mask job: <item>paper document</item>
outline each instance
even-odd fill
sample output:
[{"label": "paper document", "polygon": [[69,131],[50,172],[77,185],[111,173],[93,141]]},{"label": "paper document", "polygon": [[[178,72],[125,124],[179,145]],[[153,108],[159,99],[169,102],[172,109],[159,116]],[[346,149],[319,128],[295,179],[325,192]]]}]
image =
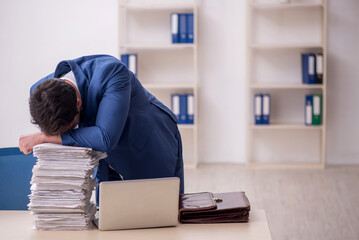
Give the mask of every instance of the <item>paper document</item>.
[{"label": "paper document", "polygon": [[95,151],[90,148],[65,146],[54,144],[47,143],[34,146],[33,153],[37,158],[37,162],[33,169],[33,175],[31,181],[31,193],[29,196],[30,201],[28,207],[35,219],[35,224],[34,228],[38,230],[89,230],[92,226],[92,221],[97,210],[95,203],[90,201],[93,189],[98,185],[93,177],[94,169],[98,166],[99,160],[107,157],[106,153]]}]

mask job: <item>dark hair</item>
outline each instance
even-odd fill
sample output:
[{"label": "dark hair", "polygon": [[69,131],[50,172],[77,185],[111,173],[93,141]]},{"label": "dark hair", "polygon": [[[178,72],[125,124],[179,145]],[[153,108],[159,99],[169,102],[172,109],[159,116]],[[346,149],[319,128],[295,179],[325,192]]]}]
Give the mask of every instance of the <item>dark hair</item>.
[{"label": "dark hair", "polygon": [[61,133],[62,129],[70,124],[78,113],[77,106],[76,107],[77,101],[76,92],[74,88],[63,80],[56,78],[45,80],[45,81],[38,85],[32,93],[29,100],[30,113],[32,117],[31,123],[38,125],[47,135],[53,135]]}]

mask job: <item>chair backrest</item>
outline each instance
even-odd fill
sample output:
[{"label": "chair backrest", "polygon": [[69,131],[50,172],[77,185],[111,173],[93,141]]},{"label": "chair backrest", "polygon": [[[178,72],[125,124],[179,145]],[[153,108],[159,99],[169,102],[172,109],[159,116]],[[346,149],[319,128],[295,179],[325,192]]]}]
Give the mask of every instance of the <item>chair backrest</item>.
[{"label": "chair backrest", "polygon": [[26,155],[20,152],[18,148],[0,148],[0,210],[27,210],[27,205],[29,201],[28,195],[30,194],[30,182],[32,175],[32,169],[36,161],[32,154]]}]

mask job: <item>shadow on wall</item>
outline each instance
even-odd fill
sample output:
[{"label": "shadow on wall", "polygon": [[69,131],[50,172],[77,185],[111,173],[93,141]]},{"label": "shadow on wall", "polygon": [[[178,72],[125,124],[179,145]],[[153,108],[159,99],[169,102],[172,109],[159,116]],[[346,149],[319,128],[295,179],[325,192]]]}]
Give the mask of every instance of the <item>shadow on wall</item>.
[{"label": "shadow on wall", "polygon": [[28,195],[30,194],[30,182],[32,175],[32,169],[36,162],[36,158],[34,158],[32,154],[26,155],[20,152],[18,148],[0,148],[0,210],[27,210],[27,205],[29,201]]}]

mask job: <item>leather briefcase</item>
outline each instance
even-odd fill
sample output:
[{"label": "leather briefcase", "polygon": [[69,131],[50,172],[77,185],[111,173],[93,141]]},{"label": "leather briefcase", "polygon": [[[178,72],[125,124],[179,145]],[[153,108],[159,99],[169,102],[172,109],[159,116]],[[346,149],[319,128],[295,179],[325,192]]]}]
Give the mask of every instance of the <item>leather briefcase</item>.
[{"label": "leather briefcase", "polygon": [[250,204],[244,192],[237,192],[217,193],[213,194],[209,192],[203,192],[201,193],[181,194],[179,204],[179,221],[182,223],[224,223],[243,222],[247,222],[249,218]]}]

